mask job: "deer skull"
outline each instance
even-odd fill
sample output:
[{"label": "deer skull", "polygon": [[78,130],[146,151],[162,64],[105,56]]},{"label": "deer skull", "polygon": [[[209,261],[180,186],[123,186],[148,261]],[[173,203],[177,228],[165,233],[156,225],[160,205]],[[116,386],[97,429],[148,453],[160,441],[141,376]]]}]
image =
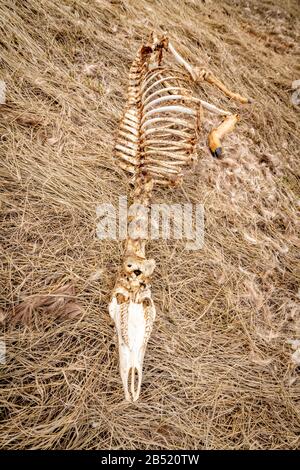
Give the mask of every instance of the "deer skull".
[{"label": "deer skull", "polygon": [[148,277],[152,274],[155,264],[154,260],[142,260],[137,257],[129,256],[124,263],[122,274],[123,285],[116,288],[109,306],[109,313],[115,324],[118,337],[120,373],[122,379],[126,400],[131,401],[135,401],[139,398],[142,380],[142,372],[144,356],[155,318],[156,312],[151,293]]},{"label": "deer skull", "polygon": [[120,374],[122,379],[126,400],[131,401],[136,401],[139,396],[141,387],[143,363],[145,353],[148,340],[150,336],[155,317],[155,309],[154,304],[151,298],[146,296],[142,303],[136,303],[131,300],[122,304],[118,304],[116,296],[113,298],[109,306],[109,312],[115,323],[118,336]]}]

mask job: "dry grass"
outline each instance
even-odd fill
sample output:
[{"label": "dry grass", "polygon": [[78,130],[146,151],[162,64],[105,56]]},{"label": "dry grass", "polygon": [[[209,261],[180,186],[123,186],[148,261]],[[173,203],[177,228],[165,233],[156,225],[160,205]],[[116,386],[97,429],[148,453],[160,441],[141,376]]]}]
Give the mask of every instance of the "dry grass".
[{"label": "dry grass", "polygon": [[[297,210],[299,206],[299,180],[297,175],[299,140],[299,111],[291,103],[291,82],[300,78],[299,49],[300,11],[298,1],[219,1],[73,0],[2,0],[0,7],[0,78],[7,83],[7,104],[0,106],[1,156],[2,244],[1,299],[3,330],[7,351],[7,363],[1,367],[1,419],[0,448],[11,449],[149,448],[158,449],[291,449],[300,448],[300,377],[289,340],[300,339],[299,292],[299,250]],[[220,162],[211,158],[204,142],[211,123],[206,121],[196,172],[186,179],[182,189],[157,193],[157,200],[204,202],[206,213],[206,239],[204,249],[196,253],[184,251],[184,242],[152,242],[148,249],[158,264],[152,284],[158,314],[145,361],[144,381],[140,400],[135,404],[125,403],[120,380],[114,330],[106,310],[121,255],[121,244],[113,241],[100,242],[96,237],[96,206],[103,201],[117,204],[118,196],[127,194],[127,180],[111,159],[112,142],[122,108],[129,64],[138,46],[152,29],[166,30],[189,60],[209,67],[234,90],[254,98],[256,103],[241,110],[242,120],[236,133],[225,140],[226,157]],[[237,107],[208,85],[198,86],[197,91],[203,98],[234,111]]]}]

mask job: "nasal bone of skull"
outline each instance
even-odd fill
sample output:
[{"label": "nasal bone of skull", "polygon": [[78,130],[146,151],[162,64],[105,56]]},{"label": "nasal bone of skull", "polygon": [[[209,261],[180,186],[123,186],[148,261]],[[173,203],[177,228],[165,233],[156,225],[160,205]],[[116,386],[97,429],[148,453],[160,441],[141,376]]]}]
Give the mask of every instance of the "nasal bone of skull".
[{"label": "nasal bone of skull", "polygon": [[128,306],[127,343],[123,342],[123,335],[119,335],[120,372],[125,392],[125,396],[128,401],[135,401],[138,399],[140,392],[142,380],[142,372],[146,343],[145,339],[146,327],[146,323],[144,315],[143,307],[141,303],[130,302]]},{"label": "nasal bone of skull", "polygon": [[129,353],[131,357],[128,362],[124,360],[125,353],[120,351],[120,371],[124,389],[126,401],[135,402],[139,397],[141,388],[142,378],[142,373],[143,359],[137,364],[136,358]]}]

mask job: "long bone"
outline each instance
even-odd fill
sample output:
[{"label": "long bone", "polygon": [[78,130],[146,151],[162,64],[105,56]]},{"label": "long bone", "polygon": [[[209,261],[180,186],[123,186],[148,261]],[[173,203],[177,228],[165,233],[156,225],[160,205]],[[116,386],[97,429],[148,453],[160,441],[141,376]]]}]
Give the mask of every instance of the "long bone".
[{"label": "long bone", "polygon": [[216,77],[215,77],[211,71],[205,69],[201,69],[198,67],[194,67],[187,63],[178,52],[170,41],[168,43],[168,49],[173,55],[176,61],[186,69],[192,78],[194,82],[199,82],[204,80],[220,89],[226,96],[239,102],[244,104],[252,101],[248,98],[244,97],[237,93],[231,91]]}]

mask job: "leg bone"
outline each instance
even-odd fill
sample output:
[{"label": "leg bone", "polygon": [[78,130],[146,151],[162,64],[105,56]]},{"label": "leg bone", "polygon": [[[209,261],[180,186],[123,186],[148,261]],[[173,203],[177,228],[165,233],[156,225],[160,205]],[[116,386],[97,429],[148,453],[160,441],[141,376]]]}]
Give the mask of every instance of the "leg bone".
[{"label": "leg bone", "polygon": [[233,115],[227,116],[219,126],[211,130],[208,137],[208,142],[209,148],[211,152],[214,157],[221,157],[222,153],[221,139],[227,134],[233,130],[235,126],[239,119],[238,113]]}]

